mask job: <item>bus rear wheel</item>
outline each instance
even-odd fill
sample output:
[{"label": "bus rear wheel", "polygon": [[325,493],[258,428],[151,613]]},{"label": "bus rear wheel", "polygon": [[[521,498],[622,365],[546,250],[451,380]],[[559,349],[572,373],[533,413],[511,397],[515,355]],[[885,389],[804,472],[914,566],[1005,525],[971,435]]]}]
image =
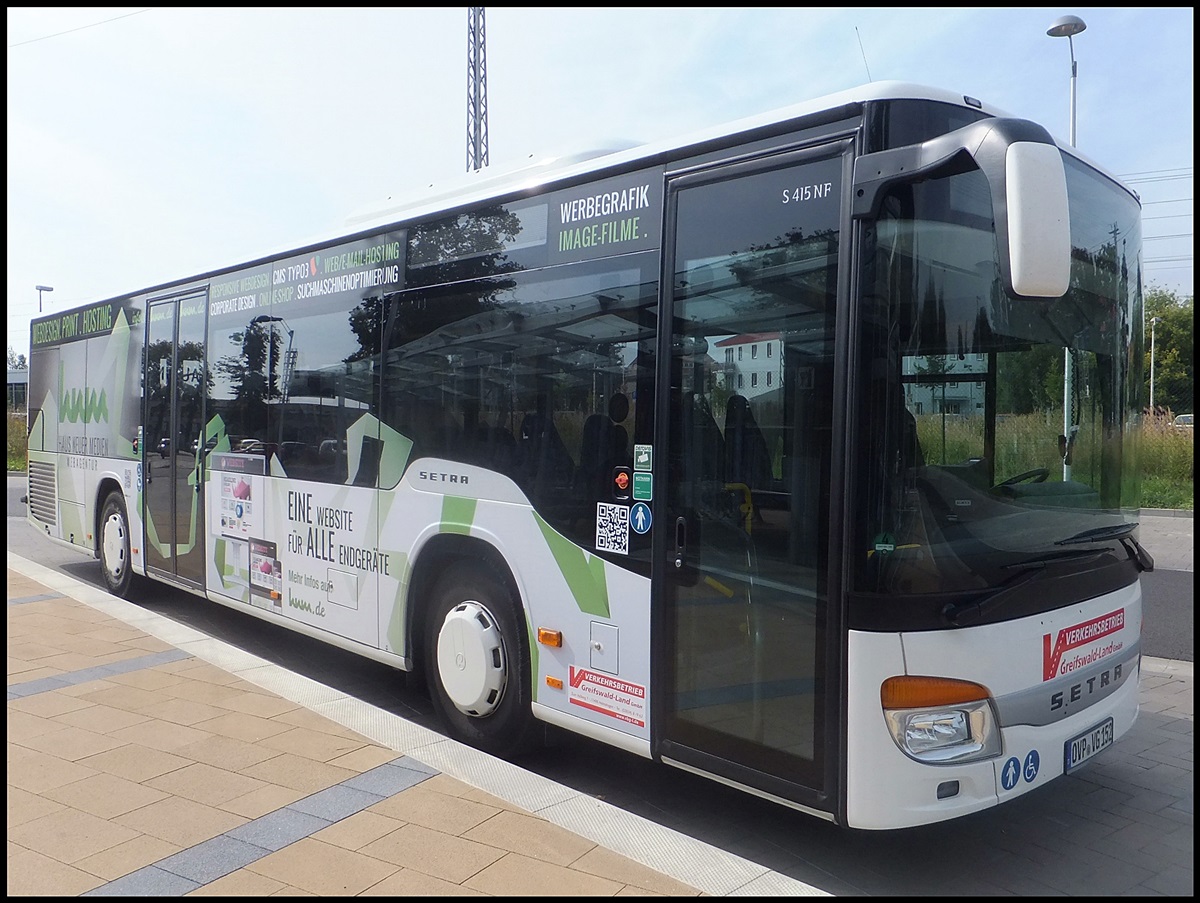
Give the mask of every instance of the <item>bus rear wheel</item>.
[{"label": "bus rear wheel", "polygon": [[99,553],[105,585],[111,594],[121,597],[127,597],[132,581],[130,530],[124,501],[119,493],[113,491],[105,499],[102,510],[99,535]]},{"label": "bus rear wheel", "polygon": [[425,621],[424,652],[425,673],[430,695],[441,719],[455,739],[499,757],[513,757],[536,747],[535,723],[531,713],[531,669],[523,614],[509,587],[490,570],[480,565],[457,565],[436,584]]}]

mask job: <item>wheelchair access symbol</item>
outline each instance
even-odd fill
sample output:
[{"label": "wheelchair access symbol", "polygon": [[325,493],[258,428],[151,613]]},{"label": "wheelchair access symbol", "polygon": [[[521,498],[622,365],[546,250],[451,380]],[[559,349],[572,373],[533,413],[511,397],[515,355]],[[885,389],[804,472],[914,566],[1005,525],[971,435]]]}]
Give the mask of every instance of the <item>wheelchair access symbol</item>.
[{"label": "wheelchair access symbol", "polygon": [[1013,790],[1022,778],[1028,783],[1034,782],[1040,769],[1040,756],[1037,750],[1031,750],[1026,756],[1023,763],[1015,757],[1008,759],[1001,772],[1001,785],[1006,790]]},{"label": "wheelchair access symbol", "polygon": [[652,516],[649,507],[643,502],[637,502],[632,507],[630,511],[630,525],[634,531],[639,534],[645,534],[650,530],[652,523]]}]

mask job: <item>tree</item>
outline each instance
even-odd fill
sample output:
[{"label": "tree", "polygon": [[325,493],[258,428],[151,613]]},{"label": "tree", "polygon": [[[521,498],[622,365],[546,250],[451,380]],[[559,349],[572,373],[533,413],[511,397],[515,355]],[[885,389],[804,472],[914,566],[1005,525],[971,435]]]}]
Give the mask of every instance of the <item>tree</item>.
[{"label": "tree", "polygon": [[255,319],[251,321],[243,331],[230,334],[229,340],[236,348],[235,352],[219,357],[214,368],[229,380],[232,390],[232,403],[225,415],[229,429],[245,437],[265,437],[267,428],[267,400],[281,398],[282,390],[279,380],[282,338],[278,331],[271,328],[271,323]]},{"label": "tree", "polygon": [[28,369],[26,357],[24,354],[15,354],[12,346],[8,346],[8,369],[13,370],[23,370]]},{"label": "tree", "polygon": [[1145,295],[1146,338],[1145,397],[1149,399],[1150,365],[1150,347],[1152,319],[1158,317],[1160,322],[1153,324],[1154,352],[1154,403],[1156,408],[1179,413],[1193,412],[1194,402],[1194,344],[1193,295],[1182,296],[1174,291],[1152,286]]}]

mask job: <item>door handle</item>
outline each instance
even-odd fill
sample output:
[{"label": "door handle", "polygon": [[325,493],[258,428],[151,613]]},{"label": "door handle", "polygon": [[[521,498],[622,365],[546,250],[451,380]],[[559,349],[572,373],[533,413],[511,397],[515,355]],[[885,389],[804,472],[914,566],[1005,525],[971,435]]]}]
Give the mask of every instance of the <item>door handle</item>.
[{"label": "door handle", "polygon": [[682,568],[686,546],[687,534],[687,522],[685,518],[681,516],[677,518],[675,525],[675,559],[674,563],[676,568]]},{"label": "door handle", "polygon": [[201,444],[197,446],[196,463],[196,478],[195,493],[201,494],[203,489],[207,451],[205,444]]}]

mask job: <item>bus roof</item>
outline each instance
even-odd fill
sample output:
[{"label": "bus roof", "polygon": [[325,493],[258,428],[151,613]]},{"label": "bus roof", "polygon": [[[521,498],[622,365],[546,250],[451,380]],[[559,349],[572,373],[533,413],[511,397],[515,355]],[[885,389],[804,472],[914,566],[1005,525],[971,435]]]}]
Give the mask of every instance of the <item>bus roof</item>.
[{"label": "bus roof", "polygon": [[[632,169],[722,139],[779,126],[826,111],[881,100],[928,100],[976,109],[992,116],[1005,117],[1012,115],[968,95],[903,81],[877,81],[704,129],[672,139],[617,149],[611,148],[543,159],[519,168],[497,172],[486,169],[473,172],[440,186],[433,184],[406,199],[391,200],[349,216],[341,229],[327,231],[302,242],[278,246],[232,264],[225,264],[182,278],[117,295],[80,301],[72,308],[200,283],[213,275],[238,270],[385,228],[506,197],[569,180],[579,180],[606,169]],[[1112,173],[1067,145],[1059,147],[1123,186],[1140,202],[1140,198]]]},{"label": "bus roof", "polygon": [[936,88],[896,81],[881,81],[846,90],[657,142],[616,149],[612,148],[538,160],[525,166],[496,173],[485,170],[469,173],[441,186],[432,183],[424,191],[358,211],[347,218],[346,225],[356,230],[382,227],[407,220],[418,219],[461,206],[468,206],[565,180],[582,178],[605,168],[635,168],[639,162],[649,163],[663,156],[675,155],[708,142],[783,124],[825,111],[876,100],[907,99],[925,99],[978,109],[993,116],[1009,115],[972,98]]},{"label": "bus roof", "polygon": [[[970,96],[918,84],[899,81],[877,81],[662,141],[628,147],[603,149],[538,160],[522,167],[493,173],[486,169],[466,174],[443,185],[431,184],[423,191],[360,210],[347,218],[346,227],[356,232],[371,230],[435,215],[525,191],[531,191],[556,182],[583,178],[605,169],[630,169],[718,140],[784,124],[825,111],[880,100],[928,100],[976,109],[996,118],[1014,115]],[[1117,177],[1072,147],[1060,145],[1061,149],[1120,183]]]}]

